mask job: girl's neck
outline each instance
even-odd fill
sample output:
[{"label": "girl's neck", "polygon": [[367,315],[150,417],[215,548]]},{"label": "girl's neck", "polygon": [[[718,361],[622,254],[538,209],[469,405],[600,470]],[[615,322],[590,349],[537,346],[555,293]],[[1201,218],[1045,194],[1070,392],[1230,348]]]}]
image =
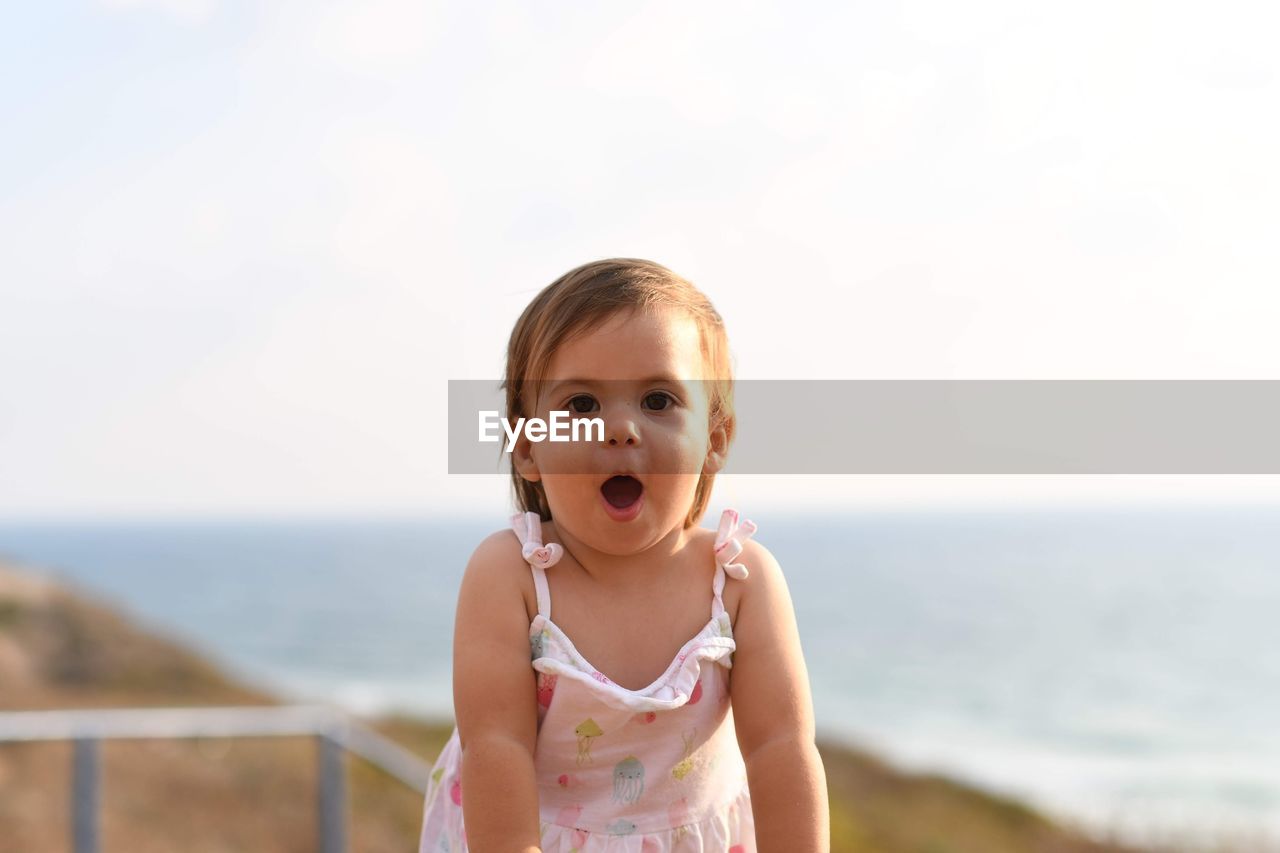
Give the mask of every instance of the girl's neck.
[{"label": "girl's neck", "polygon": [[553,538],[561,544],[567,553],[593,581],[622,590],[651,584],[655,579],[655,573],[672,568],[697,531],[696,527],[684,528],[678,525],[651,546],[635,554],[623,555],[608,554],[592,548],[557,526]]}]

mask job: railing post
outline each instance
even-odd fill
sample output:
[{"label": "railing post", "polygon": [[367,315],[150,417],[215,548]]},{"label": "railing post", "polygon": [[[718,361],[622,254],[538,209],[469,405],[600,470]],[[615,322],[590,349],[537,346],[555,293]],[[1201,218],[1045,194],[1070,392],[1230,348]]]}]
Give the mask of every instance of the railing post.
[{"label": "railing post", "polygon": [[[70,833],[74,853],[97,853],[102,844],[102,743],[110,739],[139,738],[314,737],[317,745],[316,848],[325,853],[346,853],[348,845],[347,753],[354,754],[424,795],[429,790],[432,766],[389,738],[353,722],[336,710],[305,706],[270,708],[256,706],[221,708],[54,709],[31,711],[0,711],[0,744],[15,742],[71,742]],[[5,840],[0,829],[0,848]]]},{"label": "railing post", "polygon": [[322,853],[346,853],[346,791],[343,747],[326,732],[317,737],[319,760],[318,801],[318,822],[319,848]]},{"label": "railing post", "polygon": [[99,849],[99,829],[98,825],[99,809],[99,744],[96,738],[76,738],[74,742],[72,788],[74,853],[96,853]]}]

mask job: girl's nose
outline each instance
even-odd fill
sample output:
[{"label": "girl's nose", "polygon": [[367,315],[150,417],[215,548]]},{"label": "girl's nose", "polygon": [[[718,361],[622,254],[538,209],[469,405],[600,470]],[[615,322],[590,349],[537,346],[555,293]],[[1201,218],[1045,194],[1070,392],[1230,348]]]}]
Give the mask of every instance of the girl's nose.
[{"label": "girl's nose", "polygon": [[610,446],[637,446],[640,442],[638,427],[630,410],[619,411],[606,420],[605,439]]}]

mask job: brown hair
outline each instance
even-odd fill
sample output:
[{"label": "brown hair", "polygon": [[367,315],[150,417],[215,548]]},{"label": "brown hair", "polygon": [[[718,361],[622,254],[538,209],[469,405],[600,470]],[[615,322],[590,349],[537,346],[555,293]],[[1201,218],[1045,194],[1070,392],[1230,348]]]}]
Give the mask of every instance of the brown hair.
[{"label": "brown hair", "polygon": [[[615,258],[590,262],[569,271],[544,288],[525,309],[514,326],[508,345],[504,383],[508,419],[533,416],[530,386],[545,376],[555,350],[570,338],[600,326],[617,313],[657,306],[670,306],[682,311],[695,320],[699,331],[709,405],[709,431],[724,425],[731,441],[734,427],[732,365],[722,318],[705,295],[690,282],[653,261],[628,258]],[[544,521],[552,518],[543,483],[525,480],[512,464],[513,491],[519,511],[536,511]],[[684,528],[695,525],[705,512],[716,475],[701,473]]]}]

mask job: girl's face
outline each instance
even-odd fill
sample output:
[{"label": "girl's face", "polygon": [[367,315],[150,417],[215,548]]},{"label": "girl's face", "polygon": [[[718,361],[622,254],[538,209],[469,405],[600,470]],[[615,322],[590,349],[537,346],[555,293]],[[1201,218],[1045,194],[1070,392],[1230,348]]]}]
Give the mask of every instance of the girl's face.
[{"label": "girl's face", "polygon": [[554,352],[545,379],[539,383],[535,416],[549,422],[550,411],[568,411],[574,419],[602,418],[604,425],[603,441],[531,442],[522,437],[514,449],[514,462],[525,479],[542,482],[557,528],[597,551],[617,555],[634,554],[658,542],[683,523],[692,504],[700,473],[719,471],[727,444],[723,428],[711,433],[699,331],[694,319],[675,309],[664,307],[627,312],[610,318],[599,327],[570,339]]}]

